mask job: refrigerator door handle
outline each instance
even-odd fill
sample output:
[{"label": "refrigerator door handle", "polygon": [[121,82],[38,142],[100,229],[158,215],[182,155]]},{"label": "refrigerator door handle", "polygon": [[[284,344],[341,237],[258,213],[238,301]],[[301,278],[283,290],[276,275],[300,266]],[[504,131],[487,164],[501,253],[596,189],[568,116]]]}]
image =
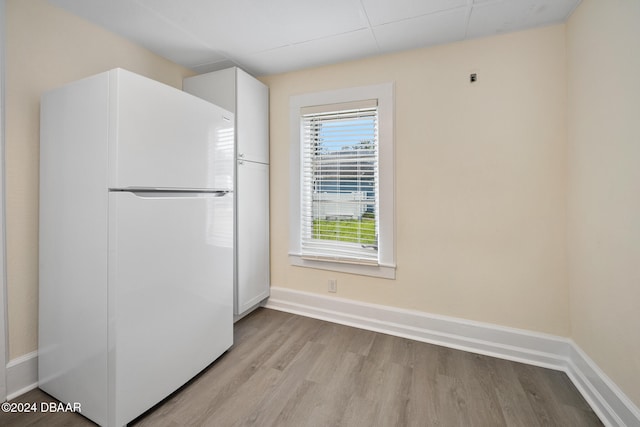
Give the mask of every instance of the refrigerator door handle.
[{"label": "refrigerator door handle", "polygon": [[126,190],[122,192],[126,192],[140,198],[152,199],[169,198],[175,199],[178,198],[195,198],[193,197],[212,198],[223,197],[230,193],[230,191],[212,191],[208,192],[200,191],[160,191],[138,190]]}]

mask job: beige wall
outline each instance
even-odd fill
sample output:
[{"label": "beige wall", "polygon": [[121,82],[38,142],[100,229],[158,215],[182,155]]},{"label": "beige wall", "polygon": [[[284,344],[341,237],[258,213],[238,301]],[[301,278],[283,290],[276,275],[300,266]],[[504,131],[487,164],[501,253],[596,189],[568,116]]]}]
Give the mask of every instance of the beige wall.
[{"label": "beige wall", "polygon": [[[338,278],[339,297],[483,321],[572,337],[636,404],[640,406],[640,269],[640,171],[637,160],[640,156],[640,55],[640,3],[634,0],[584,0],[567,24],[565,52],[565,26],[556,26],[262,78],[271,87],[272,165],[272,285],[325,294],[327,278]],[[375,279],[290,266],[287,260],[288,245],[289,161],[288,109],[289,95],[389,81],[396,83],[397,280]],[[37,348],[38,97],[45,90],[75,79],[120,66],[178,87],[191,72],[40,0],[7,0],[6,139],[8,304],[10,358],[25,354]],[[479,83],[469,85],[468,73],[478,72]]]},{"label": "beige wall", "polygon": [[37,350],[38,276],[38,185],[39,153],[39,99],[42,92],[68,82],[116,67],[122,67],[177,87],[181,87],[183,77],[193,73],[119,37],[50,5],[44,0],[8,0],[6,6],[7,33],[6,46],[6,217],[8,318],[10,359]]},{"label": "beige wall", "polygon": [[[328,278],[338,278],[338,297],[411,309],[569,336],[569,309],[566,263],[566,88],[565,26],[552,27],[401,53],[262,78],[270,86],[271,108],[271,213],[272,285],[330,295],[326,291]],[[289,97],[294,94],[387,82],[396,82],[396,150],[397,280],[386,280],[290,266],[287,259],[289,227]],[[469,84],[469,72],[478,72],[478,83]]]},{"label": "beige wall", "polygon": [[626,394],[640,407],[640,24],[640,0],[584,0],[567,23],[568,81],[569,106],[568,125],[569,167],[568,240],[572,338]]}]

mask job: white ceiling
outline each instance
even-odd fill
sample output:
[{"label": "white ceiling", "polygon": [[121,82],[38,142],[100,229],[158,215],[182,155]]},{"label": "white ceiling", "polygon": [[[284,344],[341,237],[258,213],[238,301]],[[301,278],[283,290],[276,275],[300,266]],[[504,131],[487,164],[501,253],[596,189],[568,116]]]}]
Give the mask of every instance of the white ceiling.
[{"label": "white ceiling", "polygon": [[179,0],[48,0],[53,4],[127,38],[166,58],[199,72],[206,72],[237,65],[256,75],[267,75],[386,53],[486,36],[564,22],[578,5],[581,0]]}]

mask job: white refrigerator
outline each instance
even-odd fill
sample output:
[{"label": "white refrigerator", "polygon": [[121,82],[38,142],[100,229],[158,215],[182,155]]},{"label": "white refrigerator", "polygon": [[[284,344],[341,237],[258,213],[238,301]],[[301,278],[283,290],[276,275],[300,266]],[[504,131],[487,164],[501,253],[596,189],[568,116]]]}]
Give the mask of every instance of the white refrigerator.
[{"label": "white refrigerator", "polygon": [[233,195],[234,157],[234,114],[189,94],[122,69],[115,69],[44,93],[41,104],[40,201],[39,388],[64,402],[80,403],[82,414],[100,425],[121,426],[135,419],[208,366],[232,345],[233,305],[234,202]]}]

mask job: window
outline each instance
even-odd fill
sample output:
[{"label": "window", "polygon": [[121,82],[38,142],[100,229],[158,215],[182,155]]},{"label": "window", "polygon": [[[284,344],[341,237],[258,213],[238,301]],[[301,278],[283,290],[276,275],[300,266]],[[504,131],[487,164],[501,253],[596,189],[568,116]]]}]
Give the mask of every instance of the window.
[{"label": "window", "polygon": [[351,262],[378,263],[377,244],[378,166],[377,100],[369,100],[358,103],[346,103],[301,108],[302,177],[300,225],[301,255],[306,258],[322,260],[338,259]]},{"label": "window", "polygon": [[291,98],[292,186],[290,261],[295,265],[390,278],[395,278],[394,226],[393,113],[393,84],[380,85],[295,96]]}]

